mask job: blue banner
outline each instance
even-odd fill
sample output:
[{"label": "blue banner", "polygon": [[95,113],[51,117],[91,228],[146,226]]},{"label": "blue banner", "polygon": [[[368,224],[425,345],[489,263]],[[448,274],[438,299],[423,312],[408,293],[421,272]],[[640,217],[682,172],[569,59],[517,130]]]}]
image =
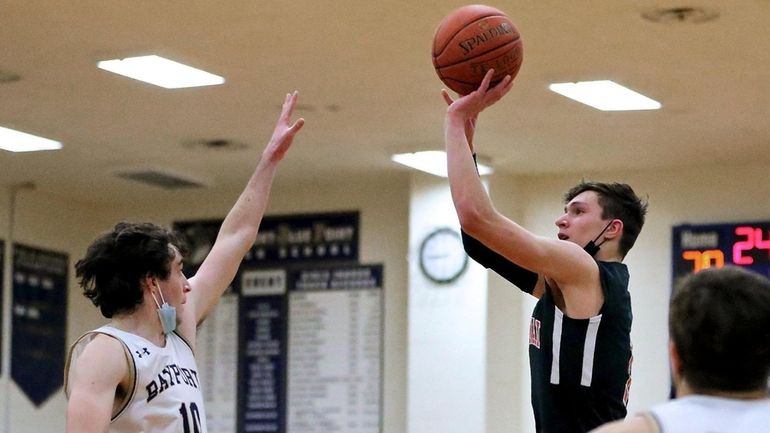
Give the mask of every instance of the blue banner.
[{"label": "blue banner", "polygon": [[282,268],[245,268],[238,284],[240,293],[239,332],[237,432],[269,432],[280,433],[334,431],[356,433],[381,432],[382,313],[383,265],[334,264],[325,266]]},{"label": "blue banner", "polygon": [[286,370],[287,348],[286,340],[287,328],[286,278],[283,270],[243,271],[240,285],[239,324],[238,336],[239,340],[238,371],[237,432],[285,432],[286,414]]},{"label": "blue banner", "polygon": [[13,380],[35,405],[39,406],[62,386],[65,355],[66,329],[66,305],[68,266],[68,255],[14,244],[12,273],[11,376]]},{"label": "blue banner", "polygon": [[[303,263],[357,263],[359,256],[359,213],[355,211],[345,212],[265,216],[261,222],[256,242],[244,258],[243,264],[250,266],[274,266]],[[183,238],[188,245],[190,251],[186,261],[193,266],[200,265],[213,245],[222,220],[204,220],[202,221],[176,222],[173,227]]]}]

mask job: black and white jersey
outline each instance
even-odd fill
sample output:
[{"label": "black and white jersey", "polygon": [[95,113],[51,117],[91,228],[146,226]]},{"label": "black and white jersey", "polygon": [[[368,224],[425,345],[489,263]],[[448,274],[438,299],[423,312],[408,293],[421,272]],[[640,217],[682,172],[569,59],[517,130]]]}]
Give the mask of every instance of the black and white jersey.
[{"label": "black and white jersey", "polygon": [[532,404],[535,416],[537,433],[571,433],[586,432],[609,421],[621,419],[626,416],[632,357],[630,334],[632,319],[630,295],[628,291],[629,274],[626,265],[618,262],[598,262],[601,284],[604,295],[604,303],[598,315],[587,319],[574,319],[567,316],[555,305],[552,293],[548,286],[534,309],[530,322],[529,349],[532,390]]},{"label": "black and white jersey", "polygon": [[[78,358],[87,344],[98,334],[109,335],[121,341],[126,351],[132,386],[112,417],[109,429],[110,433],[152,432],[157,433],[207,433],[206,418],[197,365],[191,348],[184,339],[175,333],[167,334],[165,347],[159,347],[140,336],[108,326],[104,326],[81,336],[72,346],[65,371],[65,377],[69,378],[76,368],[99,368],[99,366],[78,364]],[[68,392],[65,381],[65,392]]]}]

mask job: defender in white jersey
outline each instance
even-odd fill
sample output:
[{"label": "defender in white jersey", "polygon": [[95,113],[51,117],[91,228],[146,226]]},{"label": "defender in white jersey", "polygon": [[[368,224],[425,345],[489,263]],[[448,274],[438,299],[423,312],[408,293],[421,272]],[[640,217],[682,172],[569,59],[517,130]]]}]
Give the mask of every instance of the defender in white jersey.
[{"label": "defender in white jersey", "polygon": [[767,433],[770,429],[770,397],[768,393],[768,380],[770,369],[770,279],[742,268],[728,266],[721,269],[706,269],[683,280],[675,292],[670,305],[669,323],[671,339],[670,358],[677,399],[654,407],[625,421],[606,425],[595,432],[603,433]]},{"label": "defender in white jersey", "polygon": [[67,433],[207,433],[206,419],[195,356],[196,328],[205,318],[233,279],[243,257],[255,242],[276,169],[304,122],[301,118],[292,124],[291,119],[297,99],[295,92],[287,95],[272,137],[247,185],[223,222],[214,245],[194,276],[188,280],[182,272],[184,251],[178,238],[170,231],[151,223],[120,223],[92,243],[83,259],[76,263],[76,273],[85,294],[100,309],[103,316],[112,320],[109,324],[84,335],[72,346],[65,369],[65,392],[68,398]]},{"label": "defender in white jersey", "polygon": [[[74,360],[68,369],[71,374],[79,368],[90,368],[85,365],[78,366],[79,356],[91,341],[99,335],[109,336],[121,342],[124,346],[129,363],[130,387],[117,405],[118,409],[111,422],[110,430],[125,432],[157,432],[161,433],[188,432],[207,433],[203,395],[201,391],[197,365],[192,349],[188,343],[175,332],[167,334],[165,347],[160,347],[140,336],[120,330],[110,326],[103,326],[80,337],[70,350],[70,359]],[[162,420],[177,420],[169,423]]]}]

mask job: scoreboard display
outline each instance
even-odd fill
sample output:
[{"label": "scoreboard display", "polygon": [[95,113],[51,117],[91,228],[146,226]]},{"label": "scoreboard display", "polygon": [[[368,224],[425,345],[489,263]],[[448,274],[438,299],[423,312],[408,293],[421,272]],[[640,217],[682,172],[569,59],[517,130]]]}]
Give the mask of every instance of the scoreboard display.
[{"label": "scoreboard display", "polygon": [[[752,222],[748,223],[732,223],[697,225],[682,225],[673,227],[672,238],[673,283],[672,292],[678,280],[688,274],[712,267],[722,267],[726,265],[734,265],[748,268],[766,277],[770,277],[770,222]],[[670,398],[674,398],[675,392],[672,380]],[[770,381],[767,388],[770,392]]]},{"label": "scoreboard display", "polygon": [[674,282],[689,273],[694,273],[706,268],[728,265],[734,265],[748,268],[766,277],[770,277],[770,222],[753,222],[749,223],[734,223],[699,225],[682,225],[673,227],[672,239],[673,249],[672,259],[673,263],[673,278]]}]

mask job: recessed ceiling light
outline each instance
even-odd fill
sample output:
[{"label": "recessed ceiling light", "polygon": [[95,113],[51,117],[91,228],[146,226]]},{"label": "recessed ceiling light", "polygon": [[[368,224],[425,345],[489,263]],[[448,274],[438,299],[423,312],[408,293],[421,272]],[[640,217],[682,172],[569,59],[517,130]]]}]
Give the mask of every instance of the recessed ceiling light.
[{"label": "recessed ceiling light", "polygon": [[577,101],[603,111],[655,110],[661,108],[661,103],[609,80],[599,80],[570,83],[556,83],[548,85],[550,90]]},{"label": "recessed ceiling light", "polygon": [[225,81],[223,77],[155,55],[148,55],[136,57],[99,61],[97,66],[102,69],[131,78],[169,89],[185,88],[223,84]]},{"label": "recessed ceiling light", "polygon": [[648,10],[642,14],[643,18],[656,23],[702,23],[711,21],[719,18],[720,13],[716,10],[711,10],[698,7],[674,7],[672,8],[661,8]]},{"label": "recessed ceiling light", "polygon": [[[447,164],[446,153],[443,151],[419,151],[421,152],[395,154],[390,158],[394,161],[403,165],[441,177],[447,177]],[[494,170],[490,166],[479,163],[477,163],[479,175],[488,175],[492,174]]]},{"label": "recessed ceiling light", "polygon": [[17,81],[18,81],[22,78],[19,75],[12,72],[0,70],[0,83],[9,83]]},{"label": "recessed ceiling light", "polygon": [[57,150],[63,148],[60,142],[41,137],[7,128],[0,127],[0,148],[12,152],[25,152],[49,150]]}]

